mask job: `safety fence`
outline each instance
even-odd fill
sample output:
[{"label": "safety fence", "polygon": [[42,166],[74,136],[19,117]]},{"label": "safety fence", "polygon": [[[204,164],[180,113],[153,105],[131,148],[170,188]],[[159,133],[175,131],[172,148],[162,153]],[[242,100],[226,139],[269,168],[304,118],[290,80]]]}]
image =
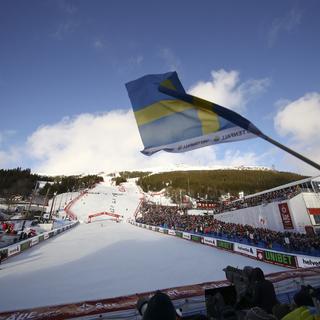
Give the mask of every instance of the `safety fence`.
[{"label": "safety fence", "polygon": [[82,197],[87,194],[87,191],[83,191],[76,197],[71,201],[70,201],[64,209],[64,210],[69,217],[73,220],[77,220],[77,216],[76,215],[71,209],[74,204]]},{"label": "safety fence", "polygon": [[[143,296],[151,297],[155,292],[146,292],[142,293],[119,297],[88,301],[59,305],[41,307],[14,311],[9,311],[0,313],[0,320],[18,320],[27,319],[40,320],[87,319],[141,319],[136,308],[136,304],[139,298]],[[181,308],[183,317],[206,312],[206,300],[205,298],[206,290],[222,288],[231,284],[226,280],[217,281],[172,288],[162,289],[172,300],[176,308]],[[285,303],[292,302],[292,297],[295,292],[299,291],[301,284],[316,287],[320,287],[320,270],[317,268],[310,268],[306,269],[298,269],[279,272],[266,275],[267,279],[273,282],[277,296],[280,302]]]},{"label": "safety fence", "polygon": [[11,257],[19,254],[34,246],[59,234],[74,227],[74,226],[78,225],[79,221],[76,221],[61,227],[43,233],[39,235],[33,237],[0,249],[0,253],[3,261]]},{"label": "safety fence", "polygon": [[242,255],[254,259],[268,263],[274,264],[290,268],[301,268],[320,267],[320,257],[296,254],[289,254],[284,252],[266,249],[245,244],[202,235],[170,229],[157,226],[153,226],[135,222],[136,221],[130,221],[130,223],[136,226],[161,233],[181,238],[187,240],[210,246],[233,253]]}]

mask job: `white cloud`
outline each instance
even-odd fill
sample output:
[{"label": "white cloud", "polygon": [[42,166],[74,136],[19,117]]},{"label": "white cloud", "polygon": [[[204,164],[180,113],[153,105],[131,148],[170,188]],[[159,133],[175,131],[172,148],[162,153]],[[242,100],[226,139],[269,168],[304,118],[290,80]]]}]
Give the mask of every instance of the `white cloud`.
[{"label": "white cloud", "polygon": [[76,22],[70,19],[70,20],[63,22],[59,23],[56,28],[56,29],[52,34],[52,36],[58,40],[62,40],[67,36],[75,32],[75,30],[79,27],[79,23]]},{"label": "white cloud", "polygon": [[32,169],[38,172],[48,174],[73,174],[130,169],[136,169],[160,167],[167,167],[173,164],[198,165],[256,165],[259,159],[254,153],[244,154],[237,151],[227,151],[222,158],[218,158],[214,147],[208,147],[181,154],[173,154],[160,152],[150,157],[142,155],[139,151],[143,148],[132,111],[118,110],[99,115],[83,114],[71,119],[67,118],[55,124],[40,127],[29,137],[26,148],[30,157],[36,160],[37,165]]},{"label": "white cloud", "polygon": [[180,60],[170,48],[161,48],[159,52],[160,58],[163,59],[167,67],[170,71],[178,71],[180,70],[181,62]]},{"label": "white cloud", "polygon": [[14,130],[3,130],[5,131],[0,131],[0,145],[4,142],[9,138],[16,134],[16,131]]},{"label": "white cloud", "polygon": [[211,72],[212,80],[207,82],[201,81],[191,87],[189,91],[191,94],[216,103],[239,112],[244,110],[246,105],[251,98],[264,91],[269,84],[268,78],[255,80],[253,79],[240,83],[240,79],[239,72],[234,70],[228,72],[227,70],[221,69],[220,70]]},{"label": "white cloud", "polygon": [[61,0],[57,2],[59,7],[62,12],[69,15],[73,15],[78,12],[78,8],[75,4],[74,2],[63,0]]},{"label": "white cloud", "polygon": [[[300,152],[309,157],[314,161],[320,163],[320,144],[319,135],[320,103],[320,93],[306,93],[303,97],[291,102],[286,102],[278,112],[274,119],[275,128],[281,136],[289,136],[290,140],[290,144]],[[295,161],[295,164],[299,166],[299,170],[303,173],[308,174],[319,174],[319,171],[315,171],[308,165],[302,165],[304,163]]]},{"label": "white cloud", "polygon": [[103,48],[105,46],[102,40],[100,39],[96,39],[93,43],[94,48],[99,49]]},{"label": "white cloud", "polygon": [[280,33],[285,32],[289,33],[290,32],[291,32],[300,24],[302,15],[300,11],[299,12],[296,8],[292,8],[287,14],[282,17],[273,20],[268,36],[268,43],[269,47],[273,47],[278,38]]},{"label": "white cloud", "polygon": [[141,65],[142,61],[143,63],[144,57],[141,55],[136,55],[138,56],[133,56],[130,58],[129,59],[129,64],[131,64],[135,66],[137,65]]},{"label": "white cloud", "polygon": [[0,148],[0,168],[5,168],[18,166],[18,164],[21,159],[21,152],[18,147],[13,146],[6,150],[1,150]]}]

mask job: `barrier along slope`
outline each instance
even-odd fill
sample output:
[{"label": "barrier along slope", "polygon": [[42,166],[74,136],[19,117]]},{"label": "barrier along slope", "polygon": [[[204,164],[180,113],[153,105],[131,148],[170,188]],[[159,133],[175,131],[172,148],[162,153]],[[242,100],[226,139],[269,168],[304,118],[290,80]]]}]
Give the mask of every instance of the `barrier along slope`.
[{"label": "barrier along slope", "polygon": [[77,217],[71,209],[74,203],[80,199],[85,193],[85,192],[79,194],[76,198],[69,202],[67,206],[64,209],[67,215],[74,221],[67,225],[53,229],[53,230],[45,232],[39,235],[33,237],[0,249],[1,260],[5,260],[19,254],[32,247],[61,233],[74,227],[78,225]]},{"label": "barrier along slope", "polygon": [[76,226],[80,222],[76,221],[62,227],[57,228],[50,231],[45,232],[39,235],[33,237],[0,249],[0,253],[3,261],[4,260],[5,260],[19,254],[32,247],[59,234]]},{"label": "barrier along slope", "polygon": [[246,245],[241,243],[224,240],[218,238],[210,237],[192,233],[174,230],[156,226],[154,226],[138,223],[134,221],[130,221],[130,223],[136,226],[168,235],[179,237],[183,239],[214,247],[215,248],[227,251],[231,253],[238,254],[257,260],[290,268],[301,268],[320,267],[320,257],[288,253],[279,251],[266,249],[258,247]]},{"label": "barrier along slope", "polygon": [[[85,319],[140,319],[136,306],[137,300],[143,296],[151,296],[156,292],[147,292],[143,293],[119,297],[89,301],[85,301],[68,304],[43,307],[13,311],[4,312],[0,313],[0,320],[22,320],[26,319],[41,320]],[[228,286],[231,284],[226,280],[210,282],[193,285],[162,289],[172,300],[176,308],[181,308],[183,317],[206,312],[205,294],[207,290]],[[274,284],[278,300],[282,303],[290,303],[295,292],[299,290],[301,285],[309,285],[316,287],[320,287],[320,270],[317,268],[309,268],[284,271],[270,274],[265,277]]]}]

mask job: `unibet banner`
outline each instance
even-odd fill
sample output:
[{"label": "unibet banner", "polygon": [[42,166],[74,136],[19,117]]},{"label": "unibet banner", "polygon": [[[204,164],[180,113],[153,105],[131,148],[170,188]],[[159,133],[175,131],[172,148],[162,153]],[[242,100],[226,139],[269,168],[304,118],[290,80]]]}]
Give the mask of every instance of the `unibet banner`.
[{"label": "unibet banner", "polygon": [[229,242],[221,240],[217,240],[217,247],[220,248],[230,251],[234,251],[233,250],[234,243]]},{"label": "unibet banner", "polygon": [[276,252],[258,249],[257,252],[257,257],[258,259],[266,262],[270,262],[276,264],[288,267],[292,267],[296,268],[297,266],[296,257],[292,255]]},{"label": "unibet banner", "polygon": [[202,241],[202,237],[201,236],[191,235],[191,240],[197,242],[202,242],[201,239]]}]

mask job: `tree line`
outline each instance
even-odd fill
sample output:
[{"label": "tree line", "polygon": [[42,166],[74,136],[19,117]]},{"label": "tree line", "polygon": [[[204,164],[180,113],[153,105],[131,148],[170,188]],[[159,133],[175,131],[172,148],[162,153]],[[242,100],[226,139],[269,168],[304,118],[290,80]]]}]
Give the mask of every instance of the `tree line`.
[{"label": "tree line", "polygon": [[306,177],[294,173],[286,172],[254,170],[205,170],[201,171],[178,171],[153,174],[138,178],[137,184],[146,192],[151,191],[156,192],[165,188],[167,192],[172,198],[181,197],[181,195],[187,194],[194,198],[206,198],[212,200],[217,200],[223,194],[230,193],[230,195],[238,196],[238,193],[242,191],[246,194],[251,194],[275,187],[291,182],[306,178]]},{"label": "tree line", "polygon": [[39,191],[39,195],[47,195],[48,197],[52,197],[54,193],[61,193],[75,191],[86,188],[89,188],[93,186],[97,183],[103,181],[102,177],[97,175],[77,176],[55,176],[53,177],[36,174],[31,172],[30,168],[24,169],[19,167],[14,169],[0,169],[0,197],[6,199],[6,203],[12,201],[15,197],[19,197],[23,199],[29,198],[34,190],[37,189],[37,181],[46,181],[47,183]]}]

